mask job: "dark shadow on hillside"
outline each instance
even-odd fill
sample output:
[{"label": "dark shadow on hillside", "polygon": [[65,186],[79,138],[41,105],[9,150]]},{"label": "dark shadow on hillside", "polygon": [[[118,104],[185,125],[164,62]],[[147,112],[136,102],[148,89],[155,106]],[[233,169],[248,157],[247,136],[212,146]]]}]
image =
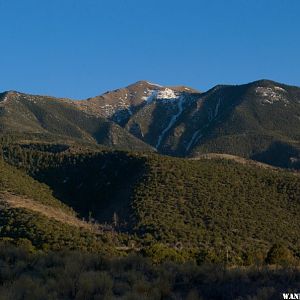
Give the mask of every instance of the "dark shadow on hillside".
[{"label": "dark shadow on hillside", "polygon": [[131,213],[130,200],[136,183],[142,178],[145,171],[145,167],[143,159],[128,155],[124,152],[115,151],[115,152],[100,153],[91,155],[77,155],[55,156],[49,161],[44,163],[49,166],[39,169],[34,173],[34,177],[40,181],[46,183],[53,191],[54,196],[66,204],[72,207],[80,216],[86,219],[93,219],[101,223],[112,223],[114,215],[118,218],[118,228],[129,229],[131,221]]},{"label": "dark shadow on hillside", "polygon": [[292,145],[279,141],[274,141],[268,148],[268,149],[260,153],[254,155],[250,158],[252,159],[272,165],[279,167],[285,168],[300,169],[300,149]]}]

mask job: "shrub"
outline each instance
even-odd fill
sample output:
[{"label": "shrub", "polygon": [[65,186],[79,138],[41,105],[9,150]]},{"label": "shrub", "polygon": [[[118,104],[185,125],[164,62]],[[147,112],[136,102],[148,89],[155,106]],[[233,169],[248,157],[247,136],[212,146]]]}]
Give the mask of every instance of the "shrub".
[{"label": "shrub", "polygon": [[277,264],[281,265],[286,264],[290,264],[294,261],[294,257],[291,251],[285,246],[281,244],[274,244],[270,249],[267,254],[266,262],[269,264]]},{"label": "shrub", "polygon": [[148,257],[150,257],[154,263],[159,264],[157,263],[161,263],[164,261],[171,261],[179,263],[183,263],[185,260],[184,256],[178,251],[172,248],[171,248],[164,244],[160,243],[157,243],[149,247],[144,250],[144,254]]},{"label": "shrub", "polygon": [[95,299],[96,297],[99,299],[103,299],[103,297],[110,295],[112,292],[113,283],[111,277],[105,272],[99,272],[89,271],[81,274],[79,278],[79,291],[77,295],[76,294],[76,299],[80,300],[83,299]]}]

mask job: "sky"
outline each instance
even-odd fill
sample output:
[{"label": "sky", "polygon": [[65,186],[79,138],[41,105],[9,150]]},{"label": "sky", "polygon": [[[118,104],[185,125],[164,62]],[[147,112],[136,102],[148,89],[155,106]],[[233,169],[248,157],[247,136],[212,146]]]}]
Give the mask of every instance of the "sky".
[{"label": "sky", "polygon": [[28,93],[82,99],[100,94],[106,91],[126,86],[139,80],[146,80],[164,85],[186,85],[204,91],[218,84],[239,84],[261,79],[270,79],[288,84],[300,86],[300,0],[294,0],[171,0],[50,0],[0,0],[0,91],[15,90]]}]

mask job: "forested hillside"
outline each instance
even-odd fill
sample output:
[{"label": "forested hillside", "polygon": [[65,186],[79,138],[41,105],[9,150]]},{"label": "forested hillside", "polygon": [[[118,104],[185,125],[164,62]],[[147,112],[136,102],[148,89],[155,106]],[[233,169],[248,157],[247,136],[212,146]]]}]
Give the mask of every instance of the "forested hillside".
[{"label": "forested hillside", "polygon": [[7,164],[1,159],[0,162],[0,203],[1,207],[0,218],[0,239],[10,241],[16,245],[23,246],[32,250],[36,249],[51,250],[74,249],[96,251],[103,253],[107,251],[113,254],[118,243],[113,233],[104,233],[102,228],[81,220],[70,206],[67,206],[53,196],[53,191],[46,185],[38,182],[27,175],[23,172]]},{"label": "forested hillside", "polygon": [[158,261],[162,261],[165,255],[171,255],[176,260],[182,261],[190,259],[215,262],[225,261],[232,264],[245,264],[252,263],[256,260],[264,261],[270,248],[276,243],[284,243],[296,260],[300,250],[297,214],[299,210],[300,178],[297,174],[219,159],[206,159],[194,160],[165,157],[148,153],[134,153],[101,151],[86,153],[48,153],[15,147],[4,150],[4,159],[24,169],[35,178],[49,186],[56,198],[74,209],[81,217],[94,219],[100,224],[109,224],[114,232],[125,233],[126,245],[130,244],[129,239],[134,244],[133,248]]}]

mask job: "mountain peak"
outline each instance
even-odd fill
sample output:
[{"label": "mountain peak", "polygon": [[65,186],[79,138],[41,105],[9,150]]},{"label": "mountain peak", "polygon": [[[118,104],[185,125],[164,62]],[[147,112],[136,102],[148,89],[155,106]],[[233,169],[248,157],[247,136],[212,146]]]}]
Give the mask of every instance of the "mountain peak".
[{"label": "mountain peak", "polygon": [[163,88],[163,86],[159,84],[150,82],[151,81],[144,80],[140,80],[134,83],[129,85],[128,88],[133,87],[141,86],[146,87],[152,87]]},{"label": "mountain peak", "polygon": [[194,93],[199,93],[201,92],[193,88],[183,85],[174,86],[170,85],[164,86],[160,84],[145,80],[141,80],[129,85],[127,88],[130,88],[135,87],[133,88],[139,87],[152,89],[156,89],[158,90],[163,89],[167,89],[179,92]]},{"label": "mountain peak", "polygon": [[249,83],[247,85],[261,86],[265,87],[274,86],[279,86],[284,85],[280,83],[269,79],[259,79],[261,80],[257,80]]},{"label": "mountain peak", "polygon": [[22,94],[20,92],[13,90],[10,90],[6,91],[2,92],[4,93],[0,93],[3,95],[9,95],[18,94]]}]

